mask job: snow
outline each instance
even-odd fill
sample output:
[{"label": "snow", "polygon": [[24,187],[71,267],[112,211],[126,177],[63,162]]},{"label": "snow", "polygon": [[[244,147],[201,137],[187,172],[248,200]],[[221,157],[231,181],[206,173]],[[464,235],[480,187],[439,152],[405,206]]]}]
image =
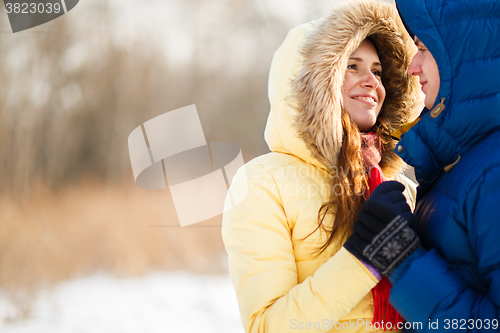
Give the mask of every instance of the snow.
[{"label": "snow", "polygon": [[73,333],[112,333],[163,332],[188,333],[192,332],[243,333],[244,330],[240,320],[235,293],[228,276],[208,276],[177,272],[173,273],[152,273],[142,278],[118,278],[106,275],[96,275],[63,283],[50,290],[42,290],[35,301],[30,318],[11,322],[6,320],[13,312],[12,305],[0,295],[0,331],[4,333],[26,333],[30,332]]}]

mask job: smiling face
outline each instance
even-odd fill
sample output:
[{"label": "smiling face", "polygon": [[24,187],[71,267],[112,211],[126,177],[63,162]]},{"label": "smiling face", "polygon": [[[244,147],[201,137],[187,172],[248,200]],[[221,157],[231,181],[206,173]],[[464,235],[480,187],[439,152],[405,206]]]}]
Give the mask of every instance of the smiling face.
[{"label": "smiling face", "polygon": [[358,127],[360,131],[365,131],[371,128],[375,123],[384,101],[386,93],[381,81],[382,67],[376,50],[374,46],[369,40],[365,39],[355,52],[352,53],[349,59],[343,86],[343,105]]},{"label": "smiling face", "polygon": [[418,76],[422,88],[421,88],[425,96],[424,104],[428,109],[432,108],[436,100],[439,91],[440,83],[440,79],[438,66],[434,58],[430,52],[420,40],[415,36],[415,43],[418,49],[417,53],[412,60],[408,69],[408,73],[413,76]]}]

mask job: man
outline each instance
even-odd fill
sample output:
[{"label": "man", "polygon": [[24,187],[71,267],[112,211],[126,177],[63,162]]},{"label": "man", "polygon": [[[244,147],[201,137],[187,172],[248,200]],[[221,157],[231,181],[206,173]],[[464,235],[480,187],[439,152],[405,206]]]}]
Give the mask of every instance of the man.
[{"label": "man", "polygon": [[396,149],[398,155],[414,167],[419,186],[415,215],[410,214],[401,194],[402,186],[395,182],[382,183],[365,203],[354,226],[354,233],[346,244],[346,248],[388,277],[392,284],[390,302],[408,322],[421,323],[420,331],[441,331],[462,330],[475,331],[499,329],[500,307],[500,47],[500,0],[396,0],[401,15],[419,50],[409,66],[408,73],[419,77],[425,96],[425,109],[411,129],[406,128]]}]

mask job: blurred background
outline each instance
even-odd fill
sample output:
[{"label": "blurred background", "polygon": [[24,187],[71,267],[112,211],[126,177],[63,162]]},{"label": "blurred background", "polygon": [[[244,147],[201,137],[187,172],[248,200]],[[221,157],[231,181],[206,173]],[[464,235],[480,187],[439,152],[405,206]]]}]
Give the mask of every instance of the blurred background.
[{"label": "blurred background", "polygon": [[151,118],[187,105],[196,104],[207,141],[233,142],[241,147],[245,162],[268,151],[263,134],[268,113],[267,80],[272,56],[292,27],[324,15],[335,0],[235,0],[82,0],[74,9],[54,21],[16,34],[12,33],[4,6],[0,6],[0,189],[0,329],[4,332],[166,332],[242,332],[237,305],[228,274],[227,259],[220,233],[221,216],[189,227],[180,228],[169,190],[145,190],[135,185],[130,164],[127,138],[132,130]]}]

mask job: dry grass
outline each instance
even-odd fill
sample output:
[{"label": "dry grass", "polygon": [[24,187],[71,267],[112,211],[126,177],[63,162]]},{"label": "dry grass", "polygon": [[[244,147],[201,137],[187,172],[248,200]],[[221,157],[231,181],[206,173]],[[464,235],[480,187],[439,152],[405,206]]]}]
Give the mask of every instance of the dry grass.
[{"label": "dry grass", "polygon": [[199,273],[218,273],[225,270],[225,256],[220,227],[207,225],[220,225],[220,217],[190,227],[180,228],[170,196],[168,191],[144,190],[134,185],[117,188],[86,181],[80,185],[65,189],[56,194],[48,192],[41,187],[21,205],[7,196],[0,199],[0,287],[22,311],[26,315],[29,311],[29,301],[40,287],[49,287],[61,281],[90,274],[96,271],[103,271],[120,276],[144,274],[151,270],[181,269]]}]

